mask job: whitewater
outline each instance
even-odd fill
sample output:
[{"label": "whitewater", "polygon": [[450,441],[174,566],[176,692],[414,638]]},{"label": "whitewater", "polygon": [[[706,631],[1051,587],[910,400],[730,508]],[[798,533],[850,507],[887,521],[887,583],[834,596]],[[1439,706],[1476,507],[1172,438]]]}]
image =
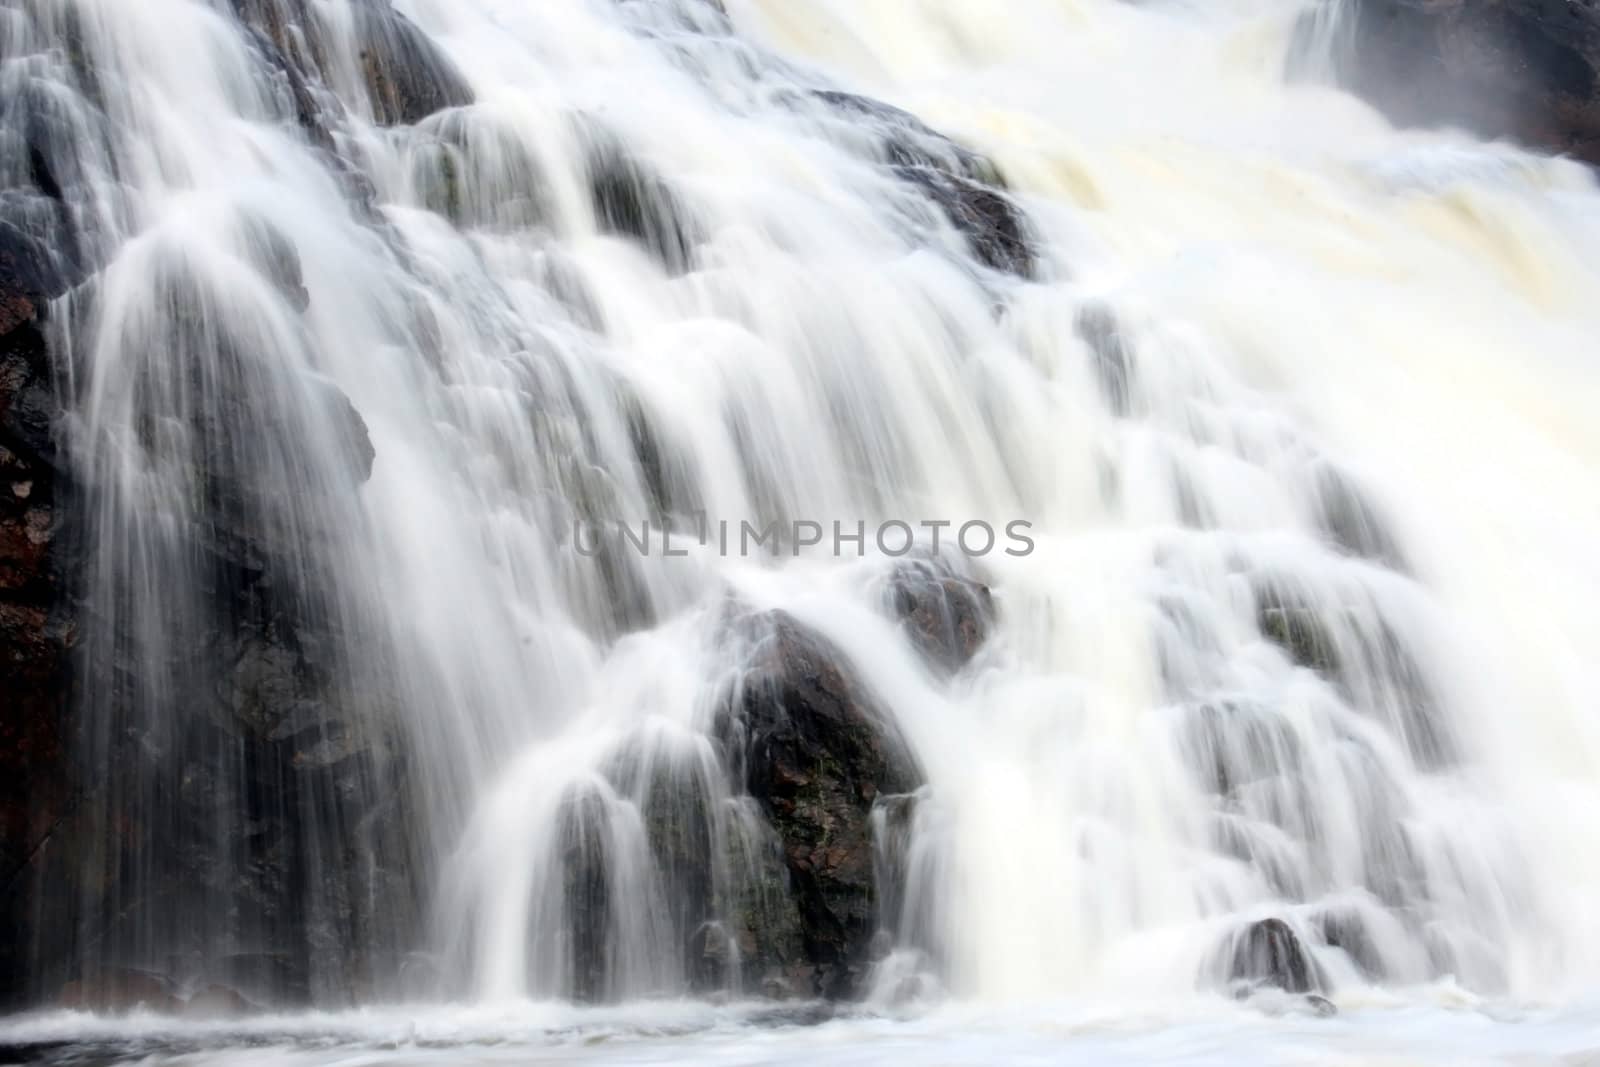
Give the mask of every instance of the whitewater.
[{"label": "whitewater", "polygon": [[[201,506],[186,448],[225,439],[240,514],[275,537],[303,599],[336,637],[326,658],[362,722],[405,759],[407,802],[355,819],[332,798],[300,797],[317,829],[310,865],[345,866],[339,844],[357,831],[391,836],[417,886],[414,912],[373,905],[356,937],[378,974],[354,977],[342,945],[312,946],[307,1009],[209,1022],[59,1009],[59,960],[159,967],[199,986],[242,941],[234,901],[213,891],[146,904],[164,855],[86,853],[83,884],[118,884],[135,919],[105,938],[82,935],[109,904],[86,896],[37,939],[32,1011],[0,1022],[5,1041],[151,1062],[336,1063],[1083,1061],[1483,1063],[1600,1057],[1600,379],[1600,190],[1589,167],[1450,131],[1401,131],[1320,75],[1333,7],[1308,39],[1300,3],[1069,0],[575,0],[396,0],[464,77],[473,101],[407,123],[385,118],[356,43],[364,0],[312,0],[313,52],[342,115],[332,153],[293,122],[294,94],[261,75],[257,44],[221,0],[78,0],[74,38],[103,83],[101,155],[84,155],[80,220],[102,272],[55,308],[52,339],[75,396],[63,429],[89,490],[89,651],[137,677],[138,699],[89,696],[84,759],[110,782],[103,818],[161,810],[178,786],[156,769],[118,774],[121,737],[178,735],[203,710],[178,667],[214,581],[176,534]],[[764,909],[785,907],[771,815],[745,792],[725,717],[776,616],[821,637],[885,716],[916,777],[873,809],[877,936],[844,1004],[823,1009],[789,971],[752,972]],[[682,551],[578,552],[575,524],[620,520],[692,531],[692,516],[759,523],[1029,525],[1030,552],[939,555],[993,613],[978,648],[930,663],[892,609],[900,559],[875,539],[746,554],[683,537]],[[1261,920],[1281,921],[1305,947],[1311,990],[1239,988],[1226,948]],[[62,85],[63,5],[0,3],[0,42],[40,85]],[[985,245],[906,172],[906,143],[1010,205]],[[242,815],[221,809],[195,849],[248,879]],[[591,198],[598,160],[620,160],[647,212]],[[662,856],[661,820],[709,858]]]}]

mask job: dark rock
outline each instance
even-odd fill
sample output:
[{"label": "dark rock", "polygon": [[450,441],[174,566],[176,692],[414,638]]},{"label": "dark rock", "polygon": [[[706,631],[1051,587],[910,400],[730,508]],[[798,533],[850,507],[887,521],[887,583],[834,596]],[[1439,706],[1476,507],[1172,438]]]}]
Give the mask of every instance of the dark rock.
[{"label": "dark rock", "polygon": [[464,76],[447,56],[417,26],[389,7],[386,0],[361,0],[355,5],[356,27],[360,39],[358,59],[367,87],[375,121],[384,126],[411,125],[447,108],[468,106],[475,97]]},{"label": "dark rock", "polygon": [[[1593,0],[1433,0],[1358,0],[1348,17],[1352,20],[1335,41],[1334,70],[1339,80],[1374,103],[1399,125],[1459,126],[1487,137],[1514,139],[1529,146],[1600,163],[1600,83],[1595,72],[1600,59],[1600,5]],[[1305,55],[1319,22],[1312,18],[1302,22],[1300,55]]]},{"label": "dark rock", "polygon": [[[59,412],[53,372],[50,365],[46,340],[39,323],[30,320],[22,323],[7,334],[0,335],[0,443],[17,463],[14,485],[35,481],[33,474],[52,471],[59,465],[55,436]],[[20,495],[13,490],[12,495],[17,501],[30,500],[30,507],[49,506],[48,493],[40,492],[36,497],[30,490]]]},{"label": "dark rock", "polygon": [[612,892],[606,844],[606,815],[601,797],[591,789],[569,796],[561,812],[561,869],[564,875],[563,893],[572,995],[581,1001],[608,1000],[612,989],[608,948],[614,922]]},{"label": "dark rock", "polygon": [[966,178],[923,167],[898,167],[896,173],[919,188],[935,202],[951,223],[964,237],[972,254],[981,262],[994,270],[1030,279],[1035,271],[1034,252],[1015,206],[1005,194]]},{"label": "dark rock", "polygon": [[6,337],[19,328],[40,318],[48,301],[66,291],[71,280],[60,268],[60,264],[47,248],[9,224],[0,221],[0,337]]},{"label": "dark rock", "polygon": [[43,286],[44,296],[54,296],[87,271],[83,265],[98,254],[92,229],[97,212],[90,179],[112,173],[107,120],[101,109],[70,86],[67,70],[52,66],[34,69],[33,76],[6,77],[6,92],[0,95],[0,225],[10,226],[36,243],[38,249],[29,255],[37,268],[64,280]]},{"label": "dark rock", "polygon": [[930,664],[952,673],[968,663],[987,639],[994,624],[994,606],[989,587],[975,580],[956,574],[943,559],[909,561],[896,566],[890,576],[885,591],[887,606],[903,625],[906,634]]},{"label": "dark rock", "polygon": [[647,733],[623,748],[607,773],[622,795],[632,798],[642,816],[674,944],[682,947],[687,980],[699,991],[712,992],[736,986],[738,950],[733,933],[723,925],[717,912],[719,887],[714,873],[723,857],[717,856],[717,818],[713,798],[715,770],[701,755],[666,749]]},{"label": "dark rock", "polygon": [[780,611],[739,620],[736,624],[751,645],[745,672],[720,720],[720,731],[745,788],[761,805],[782,845],[793,900],[798,912],[805,961],[812,966],[811,989],[796,992],[837,999],[857,994],[870,966],[872,942],[878,923],[871,813],[880,796],[913,792],[922,774],[894,726],[852,672],[845,655]]},{"label": "dark rock", "polygon": [[696,227],[685,205],[668,184],[608,137],[602,136],[591,148],[588,164],[591,200],[600,230],[635,240],[671,274],[682,274],[692,266]]},{"label": "dark rock", "polygon": [[799,99],[821,103],[830,115],[848,120],[853,129],[866,131],[876,161],[882,163],[933,203],[964,238],[972,255],[991,269],[1025,278],[1034,277],[1036,262],[1031,239],[1020,212],[1005,192],[1005,182],[994,162],[942,135],[910,113],[865,96],[832,90],[814,90]]},{"label": "dark rock", "polygon": [[1230,935],[1213,956],[1205,969],[1208,976],[1228,987],[1249,989],[1267,987],[1300,994],[1319,992],[1328,989],[1327,980],[1320,967],[1309,954],[1292,928],[1283,920],[1275,918],[1254,922]]},{"label": "dark rock", "polygon": [[933,170],[981,184],[1004,189],[1004,181],[995,165],[985,157],[964,147],[929,126],[912,113],[866,96],[834,90],[813,90],[807,97],[823,104],[829,112],[846,119],[855,127],[864,127],[873,135],[880,161],[891,166]]},{"label": "dark rock", "polygon": [[72,658],[79,641],[79,618],[72,600],[75,564],[65,516],[71,499],[55,444],[56,390],[41,316],[68,281],[54,271],[44,250],[12,228],[0,223],[0,695],[0,934],[0,1005],[22,994],[39,914],[28,898],[29,871],[71,815],[75,789],[68,708]]},{"label": "dark rock", "polygon": [[267,19],[262,20],[276,27],[275,31],[263,31],[246,15],[245,22],[252,27],[252,42],[260,56],[263,67],[279,82],[281,93],[294,120],[311,142],[329,153],[336,153],[336,143],[332,130],[333,122],[342,117],[342,110],[317,83],[316,76],[303,59],[280,23]]},{"label": "dark rock", "polygon": [[[74,998],[114,1005],[120,996],[92,983],[124,961],[221,985],[263,1005],[303,1003],[370,990],[404,949],[418,895],[408,835],[418,825],[399,744],[371,705],[383,702],[384,681],[344,655],[352,622],[337,616],[319,545],[358,518],[350,492],[369,474],[374,455],[363,424],[344,393],[318,378],[291,383],[255,376],[262,336],[233,317],[239,303],[180,271],[154,278],[156,315],[122,339],[129,358],[147,357],[145,426],[183,420],[185,434],[145,441],[152,449],[183,440],[197,521],[143,541],[137,562],[117,564],[85,551],[98,546],[78,498],[90,473],[58,456],[54,428],[71,396],[55,387],[46,335],[32,316],[0,337],[0,687],[0,874],[0,986],[19,995],[74,978]],[[295,305],[304,288],[292,243],[261,219],[245,218],[239,252]],[[332,471],[279,411],[287,383],[295,419],[317,419],[342,439],[349,469]],[[164,640],[148,648],[125,583],[157,574],[167,580],[158,600]],[[9,287],[35,316],[43,283],[8,264]],[[291,491],[276,493],[261,471],[291,473]],[[206,398],[189,409],[158,406],[181,394]],[[219,995],[207,1009],[239,1010]],[[174,700],[194,714],[164,714]],[[92,283],[73,302],[95,299]]]},{"label": "dark rock", "polygon": [[334,124],[343,118],[342,105],[326,90],[319,68],[320,57],[315,50],[319,42],[315,23],[303,0],[231,0],[235,14],[251,33],[251,40],[268,75],[278,80],[293,117],[312,143],[330,153],[335,151]]}]

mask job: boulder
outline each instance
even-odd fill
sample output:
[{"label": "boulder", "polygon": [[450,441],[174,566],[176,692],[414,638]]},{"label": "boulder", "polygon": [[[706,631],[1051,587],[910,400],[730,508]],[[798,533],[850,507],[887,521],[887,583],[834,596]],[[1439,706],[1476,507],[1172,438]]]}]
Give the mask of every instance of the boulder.
[{"label": "boulder", "polygon": [[[798,913],[802,956],[811,987],[794,991],[835,1000],[859,993],[871,963],[872,945],[879,921],[871,813],[881,797],[912,792],[922,781],[922,772],[896,728],[852,670],[846,654],[780,611],[740,619],[736,625],[750,644],[744,673],[719,717],[719,731],[741,785],[757,801],[781,843],[793,904]],[[758,954],[757,966],[787,963]]]},{"label": "boulder", "polygon": [[[1462,127],[1486,137],[1514,139],[1530,147],[1600,163],[1600,5],[1593,0],[1554,3],[1543,0],[1356,0],[1334,40],[1333,66],[1336,77],[1401,125]],[[1314,16],[1301,23],[1300,38],[1306,44],[1318,30]]]},{"label": "boulder", "polygon": [[1205,969],[1208,977],[1240,993],[1261,988],[1276,988],[1288,993],[1305,994],[1327,991],[1329,983],[1322,969],[1311,956],[1291,926],[1282,919],[1273,918],[1254,922],[1230,934],[1209,959]]},{"label": "boulder", "polygon": [[974,579],[960,575],[942,559],[905,561],[894,568],[885,586],[886,606],[900,622],[908,638],[930,665],[944,672],[954,672],[967,665],[987,639],[994,625],[994,605],[989,587]]}]

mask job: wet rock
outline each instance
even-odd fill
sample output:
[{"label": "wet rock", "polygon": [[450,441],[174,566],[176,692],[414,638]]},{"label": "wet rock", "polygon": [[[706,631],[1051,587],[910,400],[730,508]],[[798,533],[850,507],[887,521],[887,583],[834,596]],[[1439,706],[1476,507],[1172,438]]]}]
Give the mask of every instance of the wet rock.
[{"label": "wet rock", "polygon": [[1262,635],[1281,649],[1293,663],[1331,677],[1337,677],[1343,667],[1338,648],[1333,635],[1316,608],[1301,601],[1286,587],[1264,581],[1257,590],[1256,622]]},{"label": "wet rock", "polygon": [[48,302],[72,286],[74,279],[57,256],[48,248],[10,224],[0,220],[0,337],[10,337],[16,331],[42,318]]},{"label": "wet rock", "polygon": [[[135,566],[91,573],[77,467],[58,455],[54,427],[63,414],[41,323],[30,317],[0,337],[0,692],[0,865],[0,987],[20,993],[74,978],[73,998],[114,1006],[128,998],[104,983],[100,961],[165,967],[148,949],[158,943],[187,960],[185,970],[265,1004],[291,1004],[372,987],[399,953],[417,895],[407,833],[417,825],[399,745],[371,711],[384,687],[342,656],[345,623],[336,623],[322,577],[307,563],[309,543],[334,533],[294,519],[312,515],[351,521],[350,495],[303,478],[292,499],[270,491],[241,457],[240,440],[278,432],[263,388],[245,388],[249,376],[229,377],[250,349],[236,337],[208,326],[223,320],[195,289],[179,287],[165,307],[187,309],[154,338],[162,369],[182,375],[213,359],[213,404],[194,416],[183,439],[197,447],[195,507],[204,521],[172,528],[151,573],[188,576],[194,599],[175,601],[160,655],[144,647],[126,617],[114,627],[104,607],[123,592],[117,585],[94,612],[81,599],[94,573],[120,583],[142,573]],[[353,467],[336,480],[350,490],[371,469],[371,445],[349,399],[329,384],[309,380],[299,399],[345,433]],[[279,233],[259,227],[240,250],[290,297],[301,288],[298,259]],[[234,971],[217,956],[259,945],[281,946],[281,964],[270,972]],[[0,292],[32,316],[40,309],[37,281]],[[184,717],[155,713],[170,700],[195,711]],[[94,753],[99,771],[79,776],[83,753]]]},{"label": "wet rock", "polygon": [[601,137],[591,148],[588,164],[592,205],[600,230],[636,241],[671,274],[684,274],[692,265],[696,228],[685,205],[666,182],[608,138]]},{"label": "wet rock", "polygon": [[871,814],[880,796],[913,792],[923,775],[894,726],[853,673],[845,654],[780,611],[742,619],[736,625],[751,644],[745,672],[720,719],[720,732],[743,786],[759,804],[781,841],[792,899],[798,912],[804,960],[810,966],[809,987],[798,994],[844,999],[858,993],[870,967],[872,941],[878,925]]},{"label": "wet rock", "polygon": [[593,790],[578,792],[568,798],[562,810],[560,826],[562,890],[572,995],[583,1001],[607,1000],[612,987],[608,946],[612,938],[613,914],[612,890],[605,833],[606,815],[602,799]]},{"label": "wet rock", "polygon": [[1005,191],[1005,181],[993,162],[934,130],[909,112],[862,95],[832,90],[813,90],[799,100],[823,105],[825,113],[848,122],[853,132],[864,133],[874,157],[933,203],[964,238],[973,256],[994,270],[1026,278],[1033,277],[1037,266],[1032,242],[1021,213]]},{"label": "wet rock", "polygon": [[956,574],[946,562],[938,559],[900,563],[890,575],[885,590],[886,605],[901,622],[906,635],[929,663],[942,671],[953,672],[968,664],[993,630],[994,604],[989,588],[977,580]]},{"label": "wet rock", "polygon": [[22,993],[32,945],[31,925],[43,908],[34,908],[27,892],[28,872],[70,816],[75,791],[68,707],[72,658],[79,639],[79,617],[72,599],[75,569],[72,539],[66,532],[71,498],[56,447],[57,400],[42,316],[48,300],[64,288],[68,280],[54,271],[44,249],[0,222],[0,695],[0,933],[0,1004]]},{"label": "wet rock", "polygon": [[444,109],[470,105],[475,97],[463,74],[421,29],[387,5],[387,0],[360,0],[355,5],[355,19],[359,40],[358,61],[367,87],[375,121],[384,126],[413,125]]},{"label": "wet rock", "polygon": [[318,50],[323,43],[319,34],[319,26],[303,0],[231,0],[235,15],[250,32],[250,40],[260,58],[265,74],[276,81],[294,119],[314,145],[329,153],[337,152],[333,130],[344,118],[343,106],[327,89],[320,69],[327,58]]},{"label": "wet rock", "polygon": [[874,137],[881,161],[891,166],[933,170],[981,184],[1003,188],[1005,183],[992,161],[933,129],[912,113],[866,96],[834,90],[813,90],[807,97],[824,105],[830,113],[846,119],[854,126],[866,128]]},{"label": "wet rock", "polygon": [[1330,1000],[1322,995],[1311,994],[1306,997],[1306,1003],[1312,1012],[1319,1017],[1326,1018],[1332,1017],[1338,1014],[1337,1006]]},{"label": "wet rock", "polygon": [[1116,416],[1127,416],[1131,410],[1131,385],[1134,362],[1132,349],[1127,342],[1125,332],[1113,311],[1104,304],[1093,304],[1080,309],[1074,324],[1075,331],[1088,347],[1093,357],[1092,366],[1106,402]]},{"label": "wet rock", "polygon": [[[273,16],[256,15],[254,19],[247,13],[244,18],[251,31],[251,40],[268,75],[279,83],[279,92],[295,122],[311,142],[329,153],[336,153],[336,143],[332,130],[343,111],[323,89],[316,74],[303,57],[281,23]],[[266,11],[275,12],[276,8],[262,4]],[[273,28],[266,30],[257,28],[264,23]]]},{"label": "wet rock", "polygon": [[621,751],[607,774],[621,795],[632,798],[642,817],[674,944],[683,947],[686,975],[692,986],[702,992],[720,991],[736,984],[739,952],[732,932],[722,924],[716,910],[720,886],[714,873],[721,858],[717,854],[716,810],[713,798],[713,769],[709,762],[694,758],[677,758],[642,736]]},{"label": "wet rock", "polygon": [[1206,969],[1208,975],[1225,986],[1239,989],[1276,988],[1289,993],[1304,994],[1327,990],[1328,983],[1320,967],[1309,954],[1293,929],[1283,920],[1275,918],[1254,922],[1230,935],[1208,963]]},{"label": "wet rock", "polygon": [[993,270],[1031,279],[1036,268],[1033,249],[1016,208],[1004,193],[964,177],[929,168],[908,166],[895,168],[896,175],[920,188],[939,208],[964,238],[973,256]]},{"label": "wet rock", "polygon": [[422,124],[419,131],[429,135],[418,140],[412,159],[413,180],[424,205],[460,226],[472,226],[504,231],[532,228],[546,223],[551,213],[543,169],[528,150],[518,131],[504,127],[494,116],[474,107],[447,110]]},{"label": "wet rock", "polygon": [[[1600,6],[1590,0],[1562,3],[1528,0],[1358,0],[1335,41],[1334,68],[1339,81],[1368,99],[1400,125],[1459,126],[1487,137],[1515,139],[1528,146],[1600,163]],[[1301,22],[1299,55],[1305,55],[1319,24],[1314,16]]]}]

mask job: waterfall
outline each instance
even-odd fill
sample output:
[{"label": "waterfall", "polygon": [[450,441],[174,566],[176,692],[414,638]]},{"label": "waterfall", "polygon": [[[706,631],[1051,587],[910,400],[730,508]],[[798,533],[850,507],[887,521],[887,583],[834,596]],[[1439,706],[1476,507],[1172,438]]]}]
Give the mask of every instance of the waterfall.
[{"label": "waterfall", "polygon": [[0,234],[52,282],[45,318],[62,543],[72,558],[71,803],[39,792],[51,829],[16,877],[28,931],[16,967],[28,1002],[103,1001],[97,974],[157,974],[183,995],[225,987],[252,1004],[340,1006],[397,999],[630,1001],[660,997],[1019,1001],[1106,991],[1136,997],[1275,986],[1297,995],[1452,982],[1478,993],[1534,997],[1600,977],[1600,683],[1595,337],[1600,329],[1600,198],[1582,165],[1452,133],[1404,133],[1317,79],[1285,79],[1291,53],[1322,70],[1339,17],[1297,33],[1301,5],[1248,0],[1196,7],[1081,0],[0,0]]}]

